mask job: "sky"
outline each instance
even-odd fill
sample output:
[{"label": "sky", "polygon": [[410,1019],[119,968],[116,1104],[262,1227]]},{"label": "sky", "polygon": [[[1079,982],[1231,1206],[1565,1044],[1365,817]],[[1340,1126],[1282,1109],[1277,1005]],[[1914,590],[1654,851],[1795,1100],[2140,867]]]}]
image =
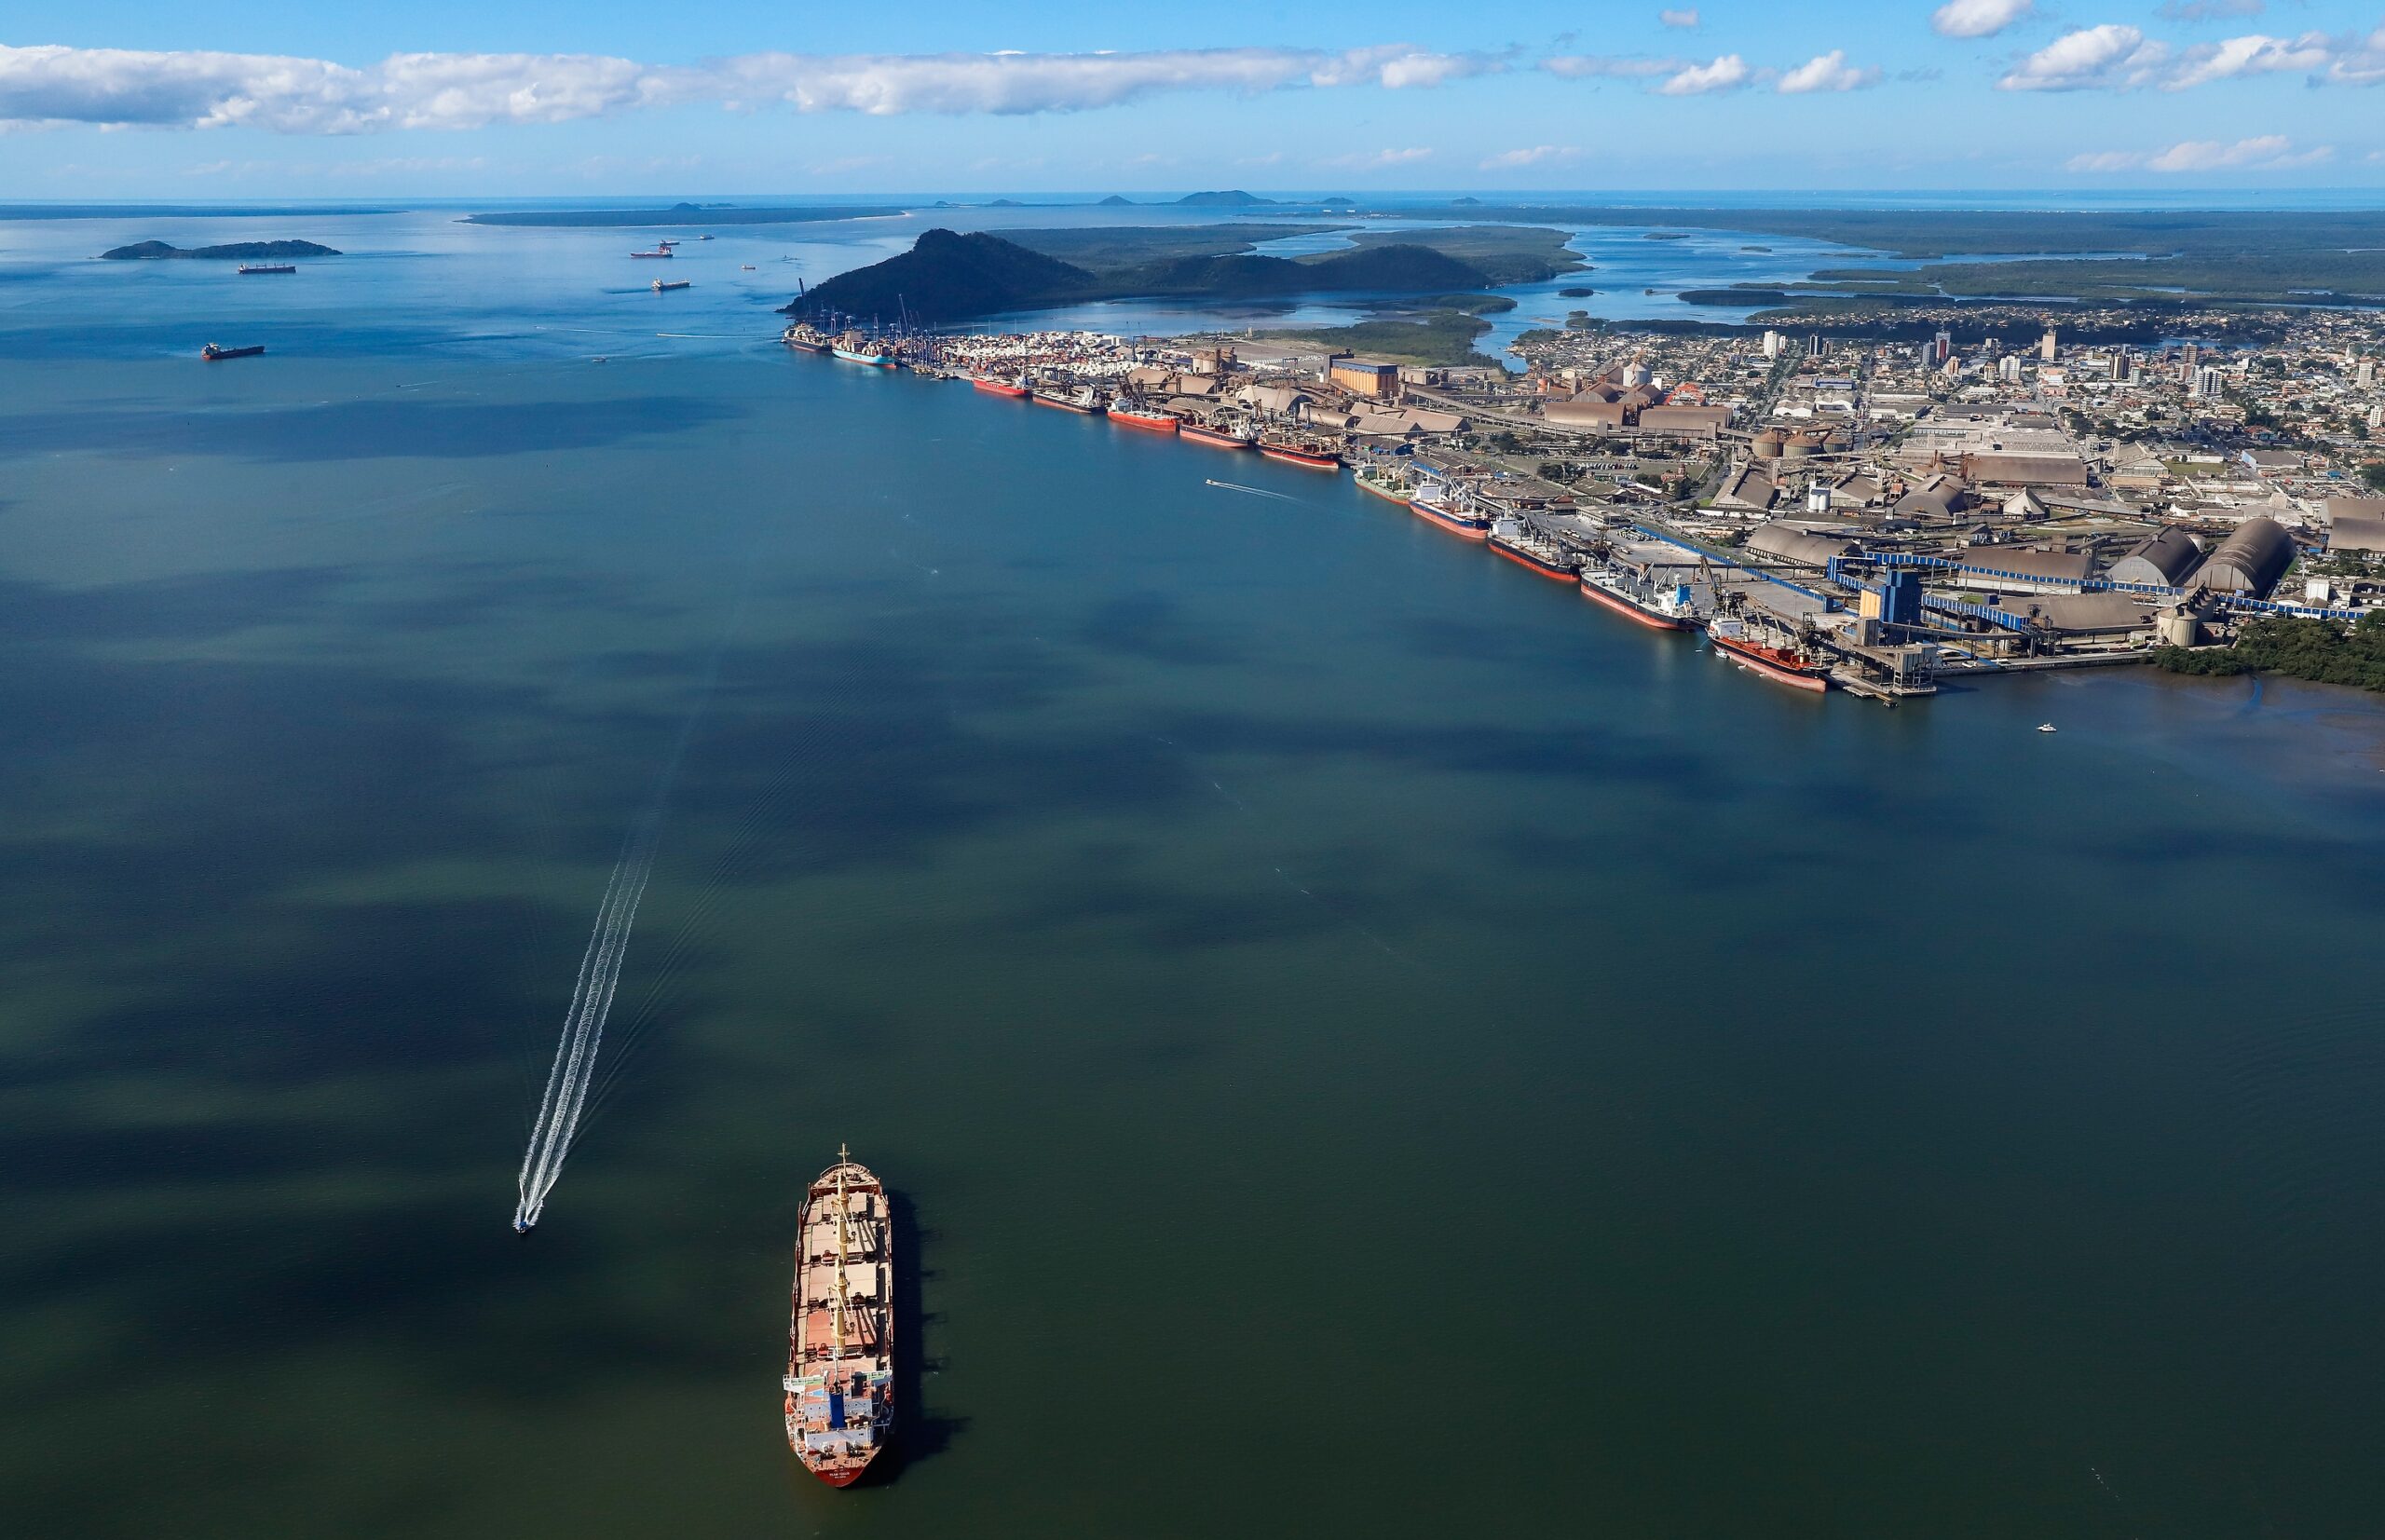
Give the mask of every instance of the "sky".
[{"label": "sky", "polygon": [[82,200],[1188,191],[1894,190],[2385,189],[2385,0],[1720,0],[1671,7],[1595,0],[1175,7],[1059,0],[824,7],[743,0],[675,7],[646,0],[423,0],[370,8],[304,0],[78,0],[0,16],[0,199]]}]

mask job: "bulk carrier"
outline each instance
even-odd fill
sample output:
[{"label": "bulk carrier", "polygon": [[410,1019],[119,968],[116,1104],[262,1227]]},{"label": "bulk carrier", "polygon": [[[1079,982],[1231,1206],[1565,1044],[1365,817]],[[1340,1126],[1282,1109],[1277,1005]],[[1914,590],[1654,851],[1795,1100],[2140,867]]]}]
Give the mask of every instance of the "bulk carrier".
[{"label": "bulk carrier", "polygon": [[840,1146],[839,1159],[810,1185],[802,1208],[784,1392],[784,1423],[789,1443],[808,1470],[832,1487],[851,1486],[887,1443],[893,1426],[893,1258],[888,1198],[882,1182]]}]

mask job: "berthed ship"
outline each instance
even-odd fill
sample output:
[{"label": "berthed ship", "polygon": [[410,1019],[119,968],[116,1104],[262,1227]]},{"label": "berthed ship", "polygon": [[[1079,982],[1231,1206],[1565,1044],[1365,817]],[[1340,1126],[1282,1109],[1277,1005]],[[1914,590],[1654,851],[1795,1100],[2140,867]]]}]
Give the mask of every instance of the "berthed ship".
[{"label": "berthed ship", "polygon": [[994,375],[980,374],[972,376],[972,384],[976,390],[1004,398],[1023,398],[1029,394],[1028,387],[1015,380]]},{"label": "berthed ship", "polygon": [[1801,690],[1821,694],[1829,688],[1826,666],[1794,648],[1778,646],[1756,639],[1739,620],[1715,620],[1708,633],[1719,655],[1761,676]]},{"label": "berthed ship", "polygon": [[1281,462],[1337,473],[1341,470],[1340,450],[1322,440],[1304,435],[1300,436],[1270,434],[1261,438],[1259,448],[1263,457]]},{"label": "berthed ship", "polygon": [[1247,450],[1255,446],[1248,431],[1233,425],[1214,425],[1188,419],[1181,424],[1179,436],[1187,441],[1230,450]]},{"label": "berthed ship", "polygon": [[1436,489],[1428,488],[1411,498],[1409,505],[1411,511],[1447,532],[1469,540],[1479,542],[1489,540],[1492,520],[1467,507],[1453,505],[1436,493]]},{"label": "berthed ship", "polygon": [[1676,584],[1667,587],[1656,585],[1635,576],[1608,568],[1586,566],[1580,579],[1584,597],[1650,629],[1679,631],[1691,629],[1693,615],[1687,585]]},{"label": "berthed ship", "polygon": [[1520,519],[1499,519],[1492,527],[1487,541],[1494,552],[1541,576],[1570,583],[1576,581],[1579,570],[1579,559],[1553,541],[1531,530]]},{"label": "berthed ship", "polygon": [[894,1420],[893,1339],[893,1251],[888,1198],[882,1182],[840,1146],[839,1159],[809,1186],[801,1216],[786,1373],[784,1380],[785,1429],[790,1445],[809,1471],[831,1486],[845,1487],[856,1480],[891,1438]]},{"label": "berthed ship", "polygon": [[1107,411],[1111,420],[1122,426],[1167,434],[1179,432],[1179,419],[1170,413],[1122,401],[1113,401]]}]

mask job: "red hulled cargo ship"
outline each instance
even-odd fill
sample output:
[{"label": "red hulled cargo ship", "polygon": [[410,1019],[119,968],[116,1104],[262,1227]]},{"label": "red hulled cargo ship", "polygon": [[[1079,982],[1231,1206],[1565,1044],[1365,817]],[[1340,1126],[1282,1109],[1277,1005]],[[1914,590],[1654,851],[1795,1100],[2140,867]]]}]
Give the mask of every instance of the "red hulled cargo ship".
[{"label": "red hulled cargo ship", "polygon": [[1753,640],[1737,621],[1717,621],[1709,634],[1719,655],[1764,677],[1801,690],[1821,694],[1829,688],[1825,665],[1808,659],[1802,651]]},{"label": "red hulled cargo ship", "polygon": [[1255,446],[1247,434],[1230,427],[1220,427],[1187,420],[1181,426],[1179,436],[1191,442],[1231,450],[1247,450]]},{"label": "red hulled cargo ship", "polygon": [[1259,444],[1260,452],[1268,458],[1309,469],[1338,472],[1341,468],[1339,450],[1319,440],[1263,437]]},{"label": "red hulled cargo ship", "polygon": [[1411,511],[1445,531],[1472,541],[1487,541],[1491,532],[1491,521],[1488,517],[1464,509],[1453,507],[1439,497],[1421,496],[1411,498],[1409,505]]},{"label": "red hulled cargo ship", "polygon": [[1029,394],[1027,386],[1013,380],[984,375],[972,375],[972,386],[979,391],[1005,398],[1022,398]]},{"label": "red hulled cargo ship", "polygon": [[1502,519],[1495,524],[1487,540],[1493,552],[1546,578],[1571,583],[1577,580],[1580,559],[1547,538],[1531,531],[1520,520]]},{"label": "red hulled cargo ship", "polygon": [[784,1380],[785,1432],[791,1446],[808,1470],[831,1486],[845,1487],[855,1481],[890,1439],[894,1420],[893,1342],[893,1255],[888,1199],[882,1181],[840,1148],[839,1160],[811,1184],[802,1207],[786,1375]]},{"label": "red hulled cargo ship", "polygon": [[1112,402],[1107,413],[1112,421],[1122,426],[1166,434],[1179,432],[1179,419],[1172,414],[1153,409]]}]

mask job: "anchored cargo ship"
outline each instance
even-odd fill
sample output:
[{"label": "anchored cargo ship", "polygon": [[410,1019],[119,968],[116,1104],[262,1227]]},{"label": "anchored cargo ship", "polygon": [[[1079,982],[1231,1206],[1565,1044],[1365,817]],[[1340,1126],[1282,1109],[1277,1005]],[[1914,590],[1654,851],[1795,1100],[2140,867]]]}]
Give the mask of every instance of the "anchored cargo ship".
[{"label": "anchored cargo ship", "polygon": [[238,265],[237,273],[243,276],[253,275],[274,275],[295,274],[298,270],[294,264],[247,264]]},{"label": "anchored cargo ship", "polygon": [[263,345],[226,348],[211,343],[203,346],[201,357],[204,361],[212,361],[263,355],[266,351]]},{"label": "anchored cargo ship", "polygon": [[1122,426],[1169,434],[1178,432],[1179,420],[1173,414],[1113,401],[1107,413],[1112,421]]},{"label": "anchored cargo ship", "polygon": [[1829,688],[1825,664],[1812,661],[1797,649],[1771,645],[1752,638],[1738,620],[1716,620],[1709,634],[1720,656],[1765,678],[1808,692],[1822,693]]},{"label": "anchored cargo ship", "polygon": [[1691,629],[1692,616],[1686,584],[1661,587],[1611,569],[1585,566],[1580,579],[1583,595],[1635,622],[1653,629],[1676,631]]},{"label": "anchored cargo ship", "polygon": [[1569,583],[1577,580],[1579,559],[1556,543],[1530,530],[1520,520],[1500,519],[1493,526],[1487,541],[1494,552],[1542,576]]},{"label": "anchored cargo ship", "polygon": [[660,244],[657,249],[650,251],[634,251],[629,254],[634,258],[647,259],[668,259],[673,257],[675,253],[670,248],[670,243]]},{"label": "anchored cargo ship", "polygon": [[785,1431],[791,1446],[810,1472],[836,1488],[851,1485],[889,1441],[894,1422],[893,1339],[893,1258],[888,1200],[882,1181],[840,1147],[839,1159],[809,1186],[802,1211],[786,1374],[784,1378]]},{"label": "anchored cargo ship", "polygon": [[654,292],[659,293],[686,289],[691,286],[691,280],[667,280],[656,279],[651,286]]}]

